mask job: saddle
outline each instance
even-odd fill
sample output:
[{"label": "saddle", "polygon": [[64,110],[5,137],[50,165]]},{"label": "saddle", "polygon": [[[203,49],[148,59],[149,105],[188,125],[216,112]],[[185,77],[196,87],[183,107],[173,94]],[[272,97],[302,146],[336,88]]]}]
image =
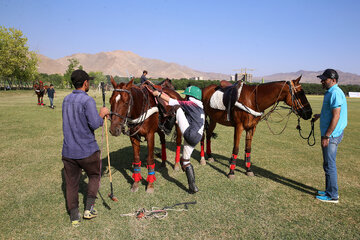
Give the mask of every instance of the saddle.
[{"label": "saddle", "polygon": [[[179,106],[169,106],[165,101],[158,97],[155,97],[156,102],[159,110],[159,128],[167,135],[171,134],[172,129],[175,124],[176,120],[176,112]],[[151,88],[160,92],[162,91],[162,87],[158,85],[154,85],[148,82],[144,82],[143,84],[145,84]]]},{"label": "saddle", "polygon": [[232,85],[229,81],[223,80],[220,82],[220,86],[215,90],[219,90],[223,92],[223,98],[222,100],[227,112],[227,120],[230,121],[231,117],[231,110],[234,106],[238,98],[238,93],[239,89],[242,84],[241,80],[237,82],[233,84]]}]

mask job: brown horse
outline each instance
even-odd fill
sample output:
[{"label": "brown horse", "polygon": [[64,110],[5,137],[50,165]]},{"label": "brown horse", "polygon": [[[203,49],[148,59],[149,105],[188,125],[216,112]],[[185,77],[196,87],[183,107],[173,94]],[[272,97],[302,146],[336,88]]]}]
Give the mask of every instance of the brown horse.
[{"label": "brown horse", "polygon": [[[227,126],[231,126],[235,128],[232,156],[230,160],[230,170],[228,177],[233,179],[236,160],[239,150],[239,144],[241,135],[244,129],[246,131],[245,154],[245,162],[246,172],[249,177],[254,175],[251,169],[251,163],[250,159],[252,139],[258,122],[262,119],[261,115],[266,109],[283,100],[287,105],[291,107],[291,111],[306,120],[311,118],[312,114],[312,109],[299,82],[301,78],[301,76],[295,80],[274,82],[257,85],[256,86],[243,84],[240,81],[232,86],[227,87],[240,89],[241,93],[239,97],[235,93],[235,100],[238,107],[240,102],[245,108],[241,109],[235,106],[231,107],[231,111],[220,110],[210,107],[210,99],[219,87],[216,85],[211,85],[203,89],[203,100],[205,115],[210,117],[210,122],[206,132],[207,147],[206,152],[208,156],[208,161],[213,161],[211,150],[211,137],[217,123]],[[204,156],[204,135],[201,144],[201,163],[206,164]],[[224,95],[229,91],[224,91]]]},{"label": "brown horse", "polygon": [[33,86],[34,89],[38,99],[38,105],[44,105],[43,102],[43,97],[46,92],[48,88],[48,87],[46,84],[44,87],[42,83],[38,84],[36,82]]},{"label": "brown horse", "polygon": [[168,78],[164,79],[166,80],[161,81],[158,85],[162,87],[163,88],[168,88],[170,89],[175,90],[175,88],[172,84],[172,80],[171,80]]},{"label": "brown horse", "polygon": [[[111,76],[111,82],[114,88],[114,90],[110,99],[111,109],[111,120],[110,133],[114,136],[120,135],[121,133],[129,135],[131,143],[133,148],[134,182],[131,189],[133,192],[137,191],[139,187],[139,183],[142,178],[140,173],[141,167],[140,154],[140,138],[144,137],[147,142],[147,150],[148,148],[147,161],[148,174],[147,181],[148,183],[146,192],[151,193],[154,191],[155,172],[154,153],[154,135],[156,131],[159,134],[162,145],[162,166],[165,166],[166,156],[165,157],[165,162],[163,157],[166,153],[165,148],[165,138],[164,134],[159,127],[159,116],[157,104],[152,94],[148,91],[146,87],[134,85],[132,79],[128,84],[122,83],[117,84]],[[181,139],[182,135],[179,128],[176,126],[177,136],[176,142],[178,147],[176,151],[180,153]],[[164,92],[173,98],[177,99],[181,99],[179,94],[167,88],[163,88]],[[175,165],[179,170],[179,161]]]}]

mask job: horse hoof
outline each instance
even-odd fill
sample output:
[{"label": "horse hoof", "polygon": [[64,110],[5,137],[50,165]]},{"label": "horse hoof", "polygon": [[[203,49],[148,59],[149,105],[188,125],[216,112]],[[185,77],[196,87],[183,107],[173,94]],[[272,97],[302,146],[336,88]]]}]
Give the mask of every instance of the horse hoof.
[{"label": "horse hoof", "polygon": [[211,163],[215,161],[213,157],[209,157],[208,160],[209,163]]},{"label": "horse hoof", "polygon": [[154,193],[154,188],[153,183],[149,183],[146,189],[146,192],[150,194]]},{"label": "horse hoof", "polygon": [[235,179],[235,174],[228,174],[227,177],[232,180]]},{"label": "horse hoof", "polygon": [[179,171],[180,169],[180,165],[177,161],[177,163],[175,163],[174,167],[174,171]]},{"label": "horse hoof", "polygon": [[251,171],[247,171],[246,174],[248,176],[253,177],[254,175],[255,174]]},{"label": "horse hoof", "polygon": [[206,165],[206,161],[204,157],[201,157],[200,164],[202,165]]},{"label": "horse hoof", "polygon": [[139,188],[139,182],[134,182],[131,188],[131,192],[137,192]]}]

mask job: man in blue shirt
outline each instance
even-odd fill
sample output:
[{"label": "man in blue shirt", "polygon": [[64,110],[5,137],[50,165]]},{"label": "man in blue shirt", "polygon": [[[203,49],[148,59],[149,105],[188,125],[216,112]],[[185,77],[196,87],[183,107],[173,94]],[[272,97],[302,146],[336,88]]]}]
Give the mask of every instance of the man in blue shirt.
[{"label": "man in blue shirt", "polygon": [[78,226],[80,221],[80,216],[78,208],[78,192],[82,169],[84,170],[89,178],[87,193],[85,212],[83,217],[88,220],[97,216],[97,212],[94,208],[95,201],[100,183],[101,166],[100,151],[95,138],[94,131],[98,128],[103,125],[104,117],[109,114],[109,110],[105,107],[101,108],[99,114],[96,108],[96,104],[93,98],[87,95],[90,85],[89,80],[94,79],[82,70],[74,70],[71,76],[71,80],[76,90],[65,97],[62,105],[63,131],[64,138],[62,152],[62,159],[64,166],[64,171],[66,186],[66,196],[67,208],[70,214],[70,219],[73,226]]},{"label": "man in blue shirt", "polygon": [[326,69],[322,75],[316,76],[321,79],[322,87],[327,90],[325,93],[322,107],[321,114],[315,114],[314,118],[316,121],[320,117],[321,143],[323,158],[323,166],[325,173],[326,183],[326,187],[325,191],[318,191],[318,196],[315,197],[320,201],[338,203],[339,196],[338,193],[337,174],[336,161],[337,148],[343,137],[344,130],[347,125],[347,104],[345,95],[338,85],[338,73],[332,69]]}]

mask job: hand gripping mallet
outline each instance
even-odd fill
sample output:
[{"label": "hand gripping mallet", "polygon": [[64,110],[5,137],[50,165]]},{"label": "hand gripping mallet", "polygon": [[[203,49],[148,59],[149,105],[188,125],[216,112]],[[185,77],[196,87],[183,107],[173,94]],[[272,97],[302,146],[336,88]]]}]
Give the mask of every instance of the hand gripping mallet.
[{"label": "hand gripping mallet", "polygon": [[[107,149],[108,163],[109,173],[110,183],[111,193],[107,195],[114,201],[118,201],[117,197],[115,197],[113,193],[112,178],[111,171],[110,160],[109,151],[108,136],[107,121],[106,116],[104,120],[105,129],[106,141]],[[102,93],[103,101],[103,107],[105,107],[105,91],[104,82],[101,82]]]}]

